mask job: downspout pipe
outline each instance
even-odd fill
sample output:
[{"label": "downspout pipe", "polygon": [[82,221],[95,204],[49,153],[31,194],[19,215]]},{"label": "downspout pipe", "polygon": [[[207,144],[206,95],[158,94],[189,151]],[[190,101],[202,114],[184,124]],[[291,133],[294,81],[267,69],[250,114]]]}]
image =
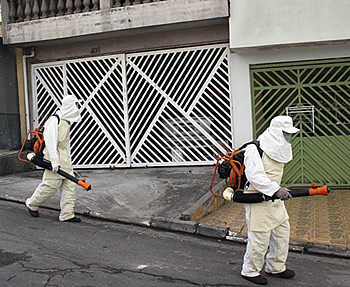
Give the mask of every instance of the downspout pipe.
[{"label": "downspout pipe", "polygon": [[[33,46],[30,51],[30,54],[26,55],[27,54],[23,53],[23,68],[24,86],[24,93],[25,103],[26,121],[26,125],[28,131],[30,129],[30,125],[29,100],[28,81],[27,70],[27,59],[29,58],[33,58],[35,55],[35,50]],[[25,48],[24,51],[25,53]]]}]

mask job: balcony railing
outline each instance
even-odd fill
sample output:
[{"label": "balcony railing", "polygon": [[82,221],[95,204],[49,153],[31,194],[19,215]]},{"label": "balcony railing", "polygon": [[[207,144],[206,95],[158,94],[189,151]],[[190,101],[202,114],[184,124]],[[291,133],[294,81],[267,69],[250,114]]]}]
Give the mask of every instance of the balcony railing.
[{"label": "balcony railing", "polygon": [[151,28],[147,31],[153,32],[153,28],[162,31],[181,26],[187,28],[209,26],[215,23],[224,23],[229,17],[228,0],[1,0],[3,21],[2,20],[3,44],[20,45],[27,45],[34,42],[41,43],[46,40],[48,45],[53,41],[68,39],[72,42],[77,42],[95,37],[100,39],[121,36],[137,29]]},{"label": "balcony railing", "polygon": [[[100,0],[7,0],[8,4],[9,16],[8,23],[13,23],[40,19],[79,13],[83,13],[93,11],[100,10]],[[147,3],[165,1],[167,0],[111,0],[110,8],[128,6]]]}]

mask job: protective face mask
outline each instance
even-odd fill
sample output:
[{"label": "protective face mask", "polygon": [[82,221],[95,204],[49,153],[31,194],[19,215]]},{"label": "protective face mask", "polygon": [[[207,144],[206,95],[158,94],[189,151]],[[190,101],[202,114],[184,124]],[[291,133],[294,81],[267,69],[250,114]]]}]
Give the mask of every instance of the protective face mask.
[{"label": "protective face mask", "polygon": [[290,144],[291,144],[292,140],[292,138],[293,134],[289,133],[283,131],[283,135],[286,141]]},{"label": "protective face mask", "polygon": [[281,129],[275,128],[269,128],[259,136],[258,140],[260,141],[260,146],[267,155],[274,160],[279,162],[286,163],[292,160],[292,150],[291,145],[285,138]]},{"label": "protective face mask", "polygon": [[63,98],[62,105],[60,109],[61,111],[61,115],[62,119],[64,119],[72,123],[75,122],[79,122],[81,119],[80,111],[77,105],[81,103],[72,95],[68,95]]},{"label": "protective face mask", "polygon": [[80,112],[82,105],[81,101],[76,101],[75,104],[77,108],[79,111]]}]

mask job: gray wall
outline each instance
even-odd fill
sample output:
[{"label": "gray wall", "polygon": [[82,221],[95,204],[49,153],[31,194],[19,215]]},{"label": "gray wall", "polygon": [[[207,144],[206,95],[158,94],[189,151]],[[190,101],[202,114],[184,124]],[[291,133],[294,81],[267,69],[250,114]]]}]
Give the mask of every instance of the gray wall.
[{"label": "gray wall", "polygon": [[185,25],[189,27],[200,24],[204,21],[223,19],[227,19],[229,15],[228,0],[168,0],[116,8],[110,8],[111,1],[107,0],[100,0],[101,9],[96,11],[66,15],[58,17],[50,17],[32,21],[27,21],[12,23],[8,24],[5,19],[8,19],[8,5],[4,5],[8,0],[1,0],[3,4],[2,10],[4,22],[3,36],[5,44],[30,44],[34,42],[69,39],[71,41],[78,37],[89,37],[93,36],[93,39],[114,37],[114,32],[130,33],[133,29],[148,28],[159,28],[164,29],[168,26],[179,24]]},{"label": "gray wall", "polygon": [[2,39],[0,36],[0,149],[18,149],[20,146],[20,128],[19,111],[17,89],[16,66],[16,57],[14,48],[2,45]]},{"label": "gray wall", "polygon": [[127,35],[101,40],[97,39],[93,40],[75,43],[71,43],[67,41],[59,41],[54,45],[47,46],[43,44],[39,46],[35,47],[35,57],[29,59],[29,62],[33,63],[53,61],[60,61],[68,59],[92,57],[110,55],[124,53],[130,53],[152,51],[162,49],[167,49],[224,43],[228,43],[228,27],[227,20],[207,26],[191,28],[181,29],[165,31],[158,31],[143,29],[136,31]]}]

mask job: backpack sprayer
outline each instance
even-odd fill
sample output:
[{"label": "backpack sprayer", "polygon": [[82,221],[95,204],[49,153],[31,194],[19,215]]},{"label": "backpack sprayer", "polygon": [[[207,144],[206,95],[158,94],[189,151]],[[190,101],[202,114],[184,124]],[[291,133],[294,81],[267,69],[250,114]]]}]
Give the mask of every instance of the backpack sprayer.
[{"label": "backpack sprayer", "polygon": [[[271,197],[258,192],[259,193],[244,193],[244,188],[247,182],[247,179],[244,170],[244,148],[250,144],[255,144],[261,157],[263,151],[260,149],[258,141],[253,141],[248,143],[247,143],[233,151],[228,152],[226,155],[218,157],[214,171],[214,173],[210,187],[210,190],[213,195],[229,201],[240,203],[257,203],[265,201],[278,199],[276,195]],[[294,197],[299,197],[319,195],[327,196],[330,190],[326,185],[318,188],[314,182],[309,189],[294,189],[289,192]],[[217,170],[220,177],[224,179],[227,186],[222,195],[216,193],[212,190]]]},{"label": "backpack sprayer", "polygon": [[[18,160],[25,162],[31,162],[38,166],[48,170],[52,170],[51,162],[43,158],[43,151],[45,147],[44,134],[44,126],[40,126],[28,132],[18,155]],[[60,169],[56,173],[66,178],[83,187],[87,191],[91,189],[91,185],[86,183],[84,179],[79,179],[75,177]],[[27,160],[21,157],[22,152],[26,149],[34,152],[27,155]],[[60,120],[59,115],[55,114],[53,116],[57,118],[59,124]]]},{"label": "backpack sprayer", "polygon": [[[52,170],[51,162],[41,158],[35,155],[37,154],[33,153],[30,153],[27,155],[27,159],[31,162],[38,166],[48,170]],[[60,169],[58,169],[57,174],[58,174],[68,179],[81,186],[87,191],[91,189],[91,184],[86,183],[85,180],[86,179],[79,179],[75,177]]]}]

